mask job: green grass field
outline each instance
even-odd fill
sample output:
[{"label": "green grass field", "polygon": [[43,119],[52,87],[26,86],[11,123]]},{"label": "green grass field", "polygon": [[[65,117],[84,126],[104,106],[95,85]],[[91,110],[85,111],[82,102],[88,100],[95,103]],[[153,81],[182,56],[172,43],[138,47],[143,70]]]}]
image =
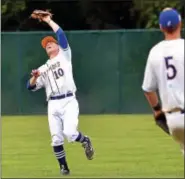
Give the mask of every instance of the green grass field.
[{"label": "green grass field", "polygon": [[[71,177],[143,177],[147,178],[152,177],[163,177],[184,178],[184,159],[180,151],[180,147],[169,137],[165,134],[157,127],[155,125],[152,116],[146,115],[104,115],[100,116],[96,115],[92,116],[80,116],[80,130],[86,134],[92,137],[92,141],[95,149],[95,158],[91,161],[86,160],[83,149],[80,144],[74,143],[70,144],[66,142],[66,150],[68,162],[71,170]],[[4,116],[2,119],[2,178],[24,177],[28,178],[45,177],[56,178],[61,176],[58,169],[58,164],[52,151],[50,144],[50,137],[47,120],[47,116],[26,116],[8,117]]]}]

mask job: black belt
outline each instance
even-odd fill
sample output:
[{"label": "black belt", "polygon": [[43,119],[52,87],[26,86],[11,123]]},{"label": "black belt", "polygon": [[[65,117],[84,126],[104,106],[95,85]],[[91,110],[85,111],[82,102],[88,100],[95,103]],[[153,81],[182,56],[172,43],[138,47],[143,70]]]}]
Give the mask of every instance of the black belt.
[{"label": "black belt", "polygon": [[172,111],[174,110],[171,111],[166,112],[170,114],[172,113],[175,112],[181,112],[179,113],[184,114],[185,113],[185,109],[180,109],[178,110],[177,110]]},{"label": "black belt", "polygon": [[64,99],[64,98],[73,96],[73,93],[69,93],[65,94],[62,94],[64,95],[50,97],[50,100],[55,100]]}]

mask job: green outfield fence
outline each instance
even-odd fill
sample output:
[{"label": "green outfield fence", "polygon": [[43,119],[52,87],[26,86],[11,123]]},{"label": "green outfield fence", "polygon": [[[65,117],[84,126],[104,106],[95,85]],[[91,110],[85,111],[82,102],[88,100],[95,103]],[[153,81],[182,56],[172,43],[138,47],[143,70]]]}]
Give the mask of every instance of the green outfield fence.
[{"label": "green outfield fence", "polygon": [[[145,64],[149,50],[152,46],[163,38],[161,33],[156,30],[122,30],[120,31],[78,31],[66,32],[72,49],[72,56],[74,76],[78,89],[77,95],[80,105],[80,112],[83,114],[121,113],[147,113],[151,111],[147,104],[141,88]],[[1,87],[2,106],[1,111],[3,115],[43,114],[47,114],[47,104],[45,98],[45,91],[41,90],[35,93],[29,92],[26,88],[26,83],[30,76],[31,70],[45,63],[47,57],[40,44],[42,37],[53,34],[52,32],[4,32],[1,34],[2,40],[2,82]]]}]

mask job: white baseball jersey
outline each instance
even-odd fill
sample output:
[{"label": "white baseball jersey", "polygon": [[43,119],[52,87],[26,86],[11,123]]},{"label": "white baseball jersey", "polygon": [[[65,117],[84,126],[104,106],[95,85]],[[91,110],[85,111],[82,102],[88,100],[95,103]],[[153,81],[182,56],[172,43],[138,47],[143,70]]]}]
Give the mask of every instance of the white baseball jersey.
[{"label": "white baseball jersey", "polygon": [[32,90],[35,91],[39,89],[44,87],[46,92],[47,99],[48,101],[51,96],[57,96],[69,93],[70,92],[75,93],[76,91],[76,87],[74,82],[72,69],[71,54],[71,50],[69,46],[67,50],[64,50],[60,48],[59,52],[57,56],[51,59],[47,60],[47,62],[45,64],[38,68],[38,69],[41,74],[38,78],[36,82],[36,88]]},{"label": "white baseball jersey", "polygon": [[184,39],[177,39],[175,40],[166,40],[162,41],[153,47],[150,52],[148,58],[145,71],[143,84],[142,87],[143,90],[149,92],[158,90],[162,104],[163,111],[168,111],[174,108],[178,107],[184,109]]}]

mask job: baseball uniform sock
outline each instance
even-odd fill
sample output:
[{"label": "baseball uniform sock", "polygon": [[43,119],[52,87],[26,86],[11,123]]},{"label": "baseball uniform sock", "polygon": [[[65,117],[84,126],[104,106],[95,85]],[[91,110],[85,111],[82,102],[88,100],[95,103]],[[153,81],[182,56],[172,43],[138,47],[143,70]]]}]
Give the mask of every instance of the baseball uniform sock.
[{"label": "baseball uniform sock", "polygon": [[61,169],[64,168],[62,169],[69,170],[67,163],[64,149],[63,145],[59,145],[61,146],[55,146],[53,147],[55,155],[59,163]]},{"label": "baseball uniform sock", "polygon": [[81,142],[82,143],[88,140],[88,137],[84,136],[80,131],[79,134],[75,141],[77,142]]}]

